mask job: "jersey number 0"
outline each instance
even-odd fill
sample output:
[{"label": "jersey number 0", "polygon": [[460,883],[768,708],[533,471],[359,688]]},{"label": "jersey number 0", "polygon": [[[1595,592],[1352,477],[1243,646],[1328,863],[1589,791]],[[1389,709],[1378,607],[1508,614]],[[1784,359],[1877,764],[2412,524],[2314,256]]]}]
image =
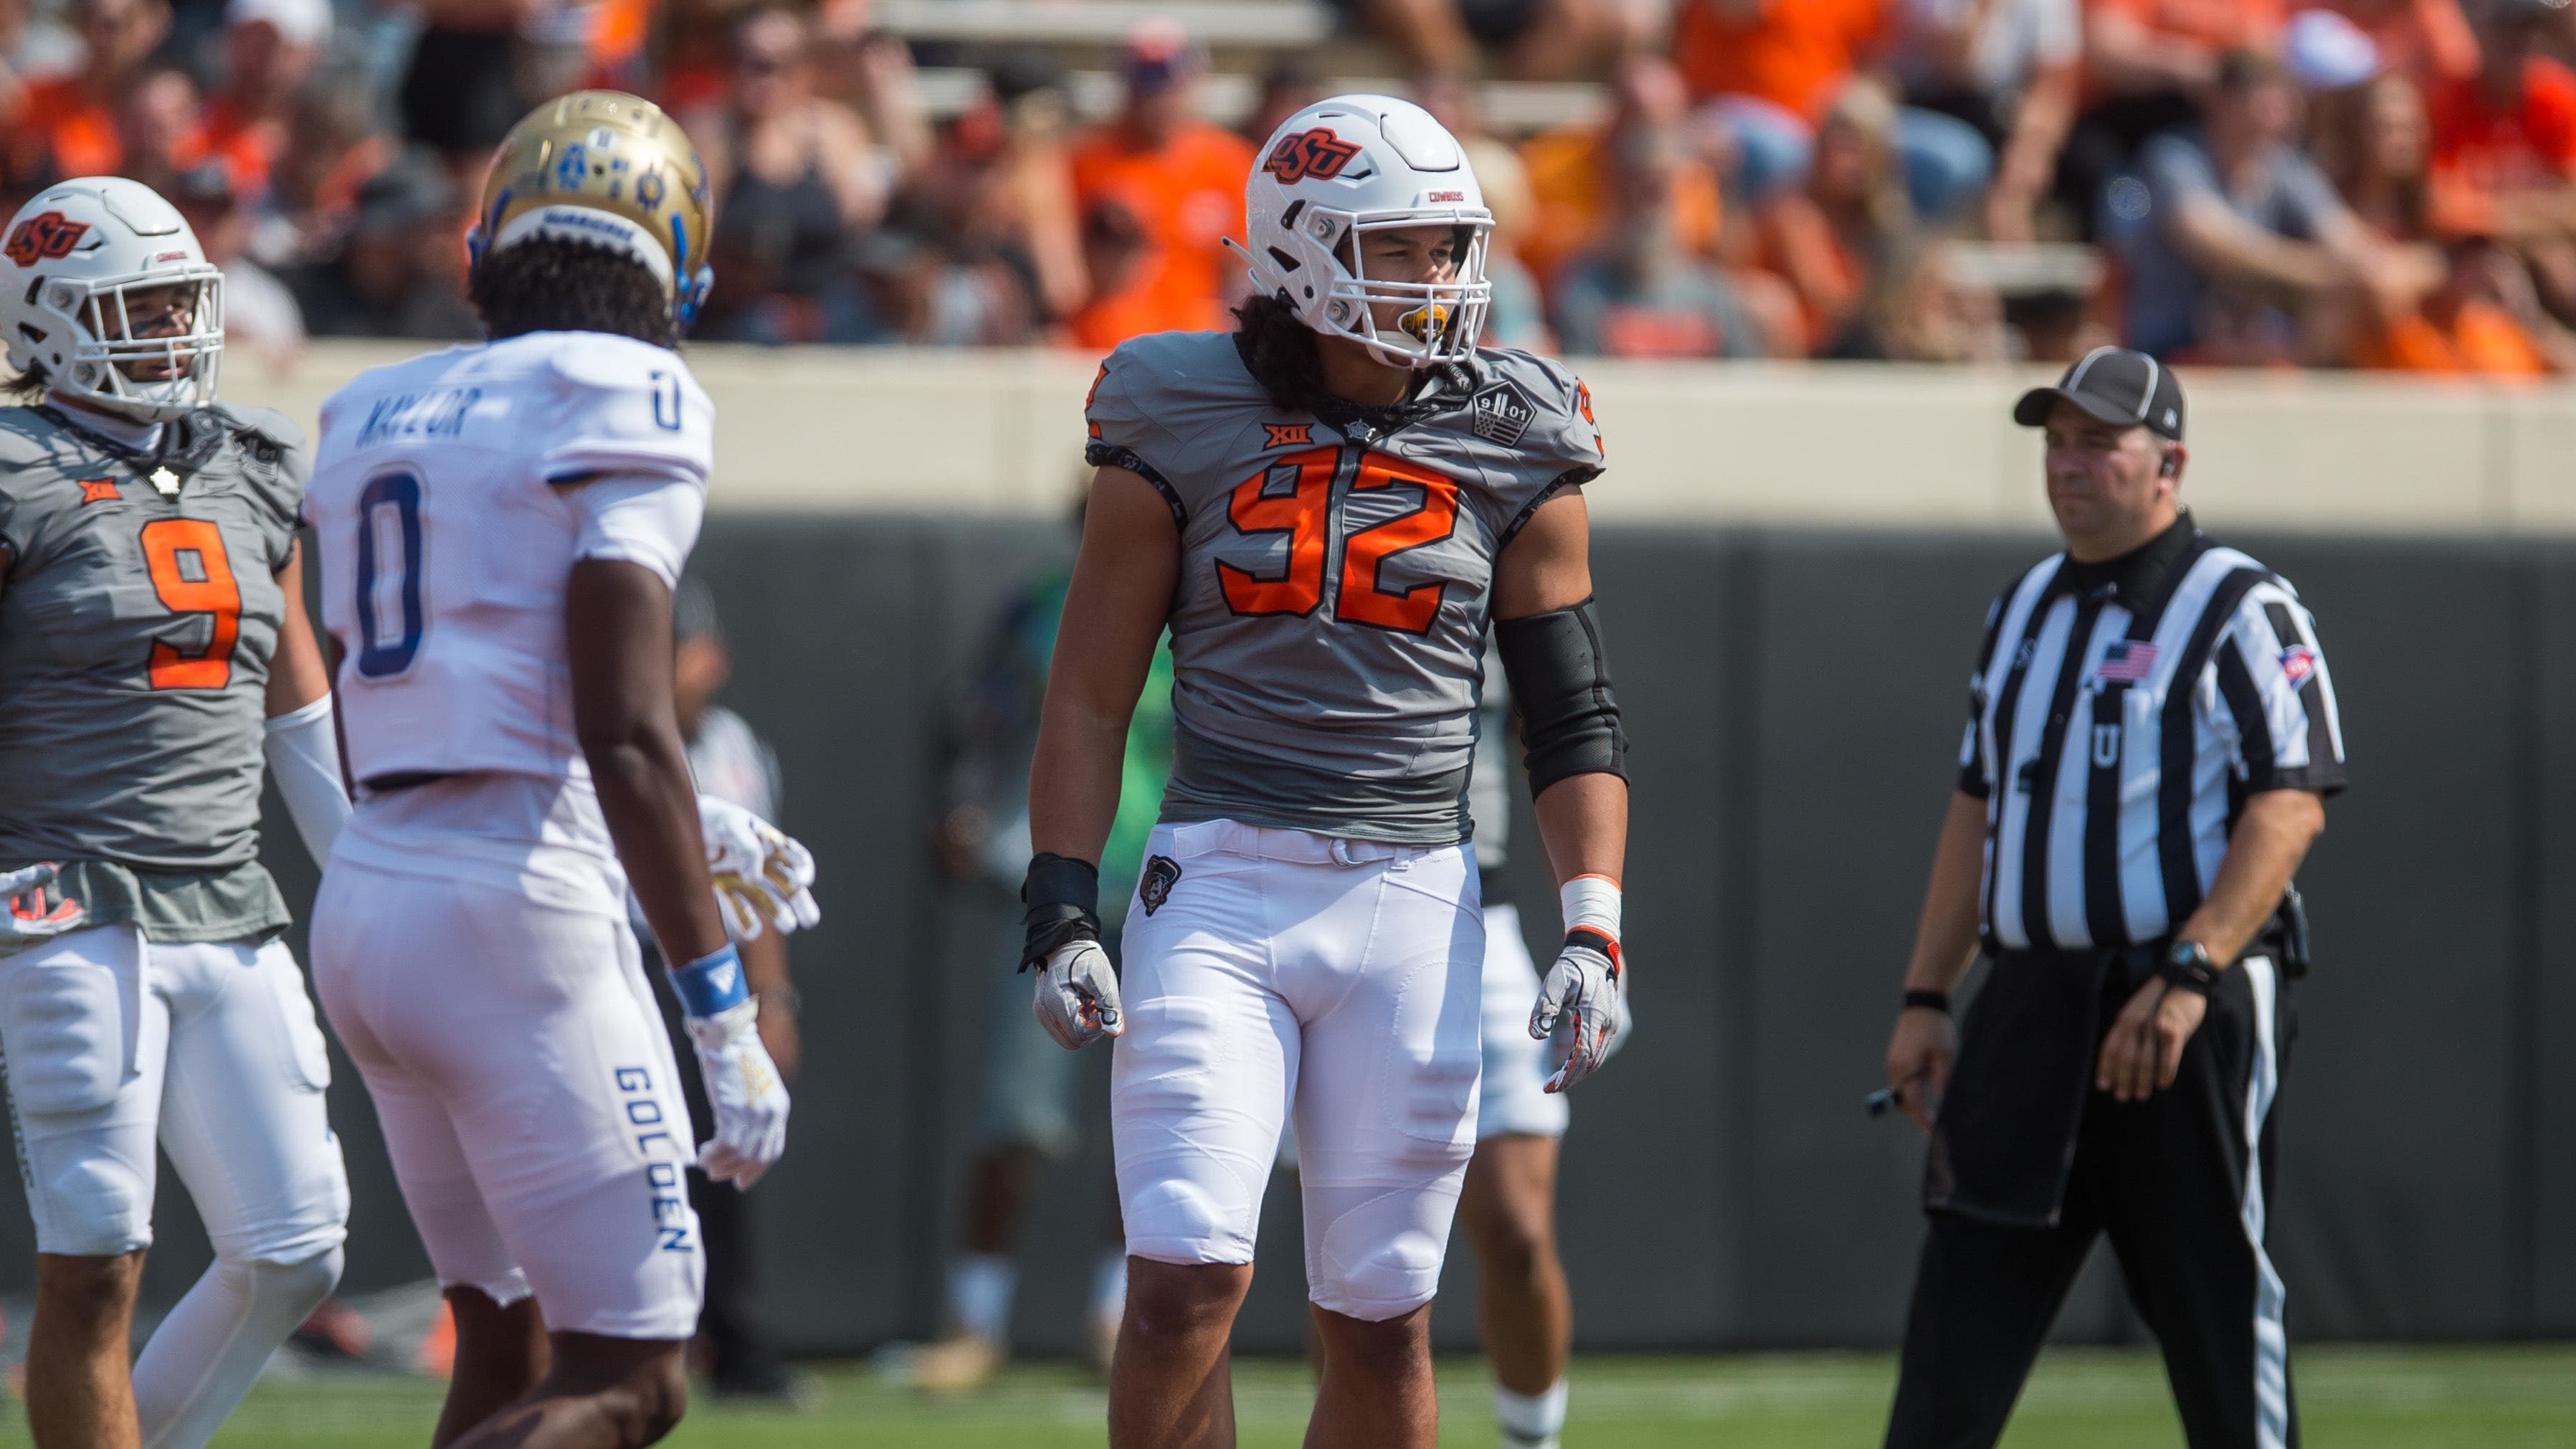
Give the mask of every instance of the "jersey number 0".
[{"label": "jersey number 0", "polygon": [[359,645],[357,668],[362,678],[381,679],[401,674],[412,666],[425,632],[421,571],[423,544],[420,514],[423,487],[417,473],[399,469],[377,475],[362,489],[357,514],[355,582]]},{"label": "jersey number 0", "polygon": [[[1341,466],[1341,447],[1324,446],[1275,460],[1231,491],[1227,516],[1238,532],[1247,535],[1279,533],[1289,538],[1285,573],[1267,579],[1221,560],[1216,566],[1226,602],[1235,615],[1310,614],[1321,602],[1325,581],[1332,481]],[[1345,537],[1336,620],[1420,635],[1430,630],[1446,590],[1439,581],[1390,590],[1380,582],[1384,565],[1392,556],[1444,540],[1455,532],[1459,502],[1455,481],[1381,453],[1365,452],[1350,488],[1353,495],[1406,486],[1422,490],[1419,507]]]}]

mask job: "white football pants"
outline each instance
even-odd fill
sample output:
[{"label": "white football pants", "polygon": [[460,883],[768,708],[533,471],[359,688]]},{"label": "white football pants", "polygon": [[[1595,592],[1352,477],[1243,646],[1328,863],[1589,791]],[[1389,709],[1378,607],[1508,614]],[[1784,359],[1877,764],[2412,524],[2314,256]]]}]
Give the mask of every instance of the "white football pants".
[{"label": "white football pants", "polygon": [[1568,1127],[1569,1106],[1566,1094],[1547,1094],[1544,1085],[1561,1061],[1548,1042],[1531,1038],[1527,1023],[1544,983],[1523,936],[1517,906],[1499,905],[1486,908],[1486,952],[1482,985],[1482,1071],[1478,1125],[1479,1138],[1513,1135],[1561,1137]]},{"label": "white football pants", "polygon": [[1147,849],[1179,867],[1164,900],[1132,905],[1125,925],[1122,988],[1128,1026],[1115,1046],[1111,1113],[1129,1253],[1171,1264],[1252,1262],[1260,1203],[1291,1110],[1299,1143],[1310,1298],[1324,1309],[1371,1322],[1400,1316],[1433,1298],[1465,1168],[1475,1146],[1484,926],[1473,859],[1465,847],[1397,847],[1223,821],[1157,827]]},{"label": "white football pants", "polygon": [[324,1107],[329,1058],[301,975],[283,942],[152,943],[131,924],[78,930],[0,960],[0,1035],[22,1170],[40,1254],[111,1257],[149,1247],[157,1182],[155,1143],[168,1153],[207,1231],[217,1259],[152,1336],[134,1370],[134,1393],[149,1449],[195,1449],[213,1437],[273,1352],[337,1283],[350,1200],[345,1168]]},{"label": "white football pants", "polygon": [[326,1012],[371,1092],[406,1204],[442,1286],[473,1286],[504,1306],[533,1292],[548,1328],[641,1340],[692,1337],[702,1296],[703,1257],[683,1175],[696,1154],[671,1047],[619,899],[587,912],[542,904],[492,883],[386,871],[338,852],[326,874],[313,916],[314,981]]}]

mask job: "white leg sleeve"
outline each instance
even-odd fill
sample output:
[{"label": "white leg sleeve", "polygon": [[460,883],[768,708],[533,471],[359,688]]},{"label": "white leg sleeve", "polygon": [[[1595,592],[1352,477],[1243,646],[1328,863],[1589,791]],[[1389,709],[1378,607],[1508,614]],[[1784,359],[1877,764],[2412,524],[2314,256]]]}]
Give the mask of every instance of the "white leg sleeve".
[{"label": "white leg sleeve", "polygon": [[259,1376],[273,1352],[295,1331],[336,1285],[342,1268],[343,1252],[336,1246],[294,1265],[218,1258],[158,1327],[133,1369],[133,1388],[145,1449],[199,1449],[210,1441]]},{"label": "white leg sleeve", "polygon": [[349,1192],[341,1156],[325,1115],[328,1059],[301,976],[282,942],[155,945],[154,973],[172,999],[166,1089],[161,1112],[162,1144],[196,1204],[218,1258],[156,1330],[134,1368],[134,1390],[146,1449],[197,1449],[214,1436],[277,1349],[335,1286],[341,1270]]}]

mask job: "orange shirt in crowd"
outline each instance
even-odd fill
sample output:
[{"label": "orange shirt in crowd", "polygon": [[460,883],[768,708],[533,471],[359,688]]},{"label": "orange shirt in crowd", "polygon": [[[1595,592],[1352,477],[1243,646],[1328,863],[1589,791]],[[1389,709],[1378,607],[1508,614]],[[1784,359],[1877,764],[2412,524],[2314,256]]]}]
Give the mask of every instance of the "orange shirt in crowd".
[{"label": "orange shirt in crowd", "polygon": [[[1573,128],[1545,134],[1525,143],[1520,154],[1529,182],[1533,206],[1530,222],[1514,249],[1542,287],[1551,286],[1561,266],[1594,244],[1605,222],[1611,201],[1611,137],[1605,128]],[[1722,205],[1717,181],[1703,166],[1681,167],[1673,189],[1674,224],[1683,247],[1696,254],[1715,256],[1721,231]]]},{"label": "orange shirt in crowd", "polygon": [[2437,86],[2428,99],[2436,227],[2459,234],[2489,227],[2492,198],[2499,194],[2576,180],[2576,74],[2555,62],[2537,57],[2525,61],[2523,97],[2518,107],[2502,111],[2491,106],[2474,76]]},{"label": "orange shirt in crowd", "polygon": [[2358,364],[2366,368],[2436,374],[2534,378],[2548,375],[2552,368],[2534,340],[2510,314],[2488,302],[2472,300],[2463,303],[2447,328],[2416,312],[2390,325],[2366,349]]},{"label": "orange shirt in crowd", "polygon": [[114,174],[122,161],[122,144],[113,107],[90,96],[76,76],[59,76],[38,81],[28,87],[22,112],[12,130],[42,134],[48,146],[56,174],[64,177]]},{"label": "orange shirt in crowd", "polygon": [[1773,197],[1755,216],[1756,266],[1784,279],[1798,299],[1809,348],[1817,351],[1830,344],[1859,308],[1871,280],[1868,261],[1849,247],[1824,215],[1802,192]]},{"label": "orange shirt in crowd", "polygon": [[224,163],[237,197],[256,197],[266,191],[274,165],[287,139],[287,128],[283,119],[247,117],[229,97],[219,97],[204,109],[203,150]]},{"label": "orange shirt in crowd", "polygon": [[[2273,49],[2287,21],[2287,0],[2083,0],[2086,22],[2107,15],[2121,16],[2154,35],[2189,44],[2212,54],[2235,48]],[[2088,102],[2104,94],[2096,79],[2088,75],[2085,88]]]},{"label": "orange shirt in crowd", "polygon": [[1242,235],[1245,224],[1242,195],[1255,158],[1252,144],[1212,124],[1185,123],[1159,150],[1135,150],[1115,123],[1093,134],[1074,153],[1072,164],[1076,203],[1085,213],[1100,200],[1114,201],[1132,215],[1143,230],[1147,252],[1131,285],[1093,301],[1069,321],[1075,342],[1088,349],[1106,349],[1133,336],[1164,330],[1222,330],[1229,326],[1223,303],[1228,264],[1221,238]]},{"label": "orange shirt in crowd", "polygon": [[2213,51],[2245,46],[2269,47],[2285,26],[2286,0],[2083,0],[2087,18],[2109,14],[2123,15],[2144,29],[2160,36],[2191,42]]},{"label": "orange shirt in crowd", "polygon": [[2382,66],[2424,82],[2473,75],[2479,67],[2482,51],[2476,35],[2457,0],[2328,0],[2324,7],[2344,16],[2372,39]]},{"label": "orange shirt in crowd", "polygon": [[1748,95],[1813,118],[1822,114],[1842,82],[1859,67],[1882,36],[1890,7],[1886,0],[1682,0],[1675,22],[1674,56],[1694,96]]}]

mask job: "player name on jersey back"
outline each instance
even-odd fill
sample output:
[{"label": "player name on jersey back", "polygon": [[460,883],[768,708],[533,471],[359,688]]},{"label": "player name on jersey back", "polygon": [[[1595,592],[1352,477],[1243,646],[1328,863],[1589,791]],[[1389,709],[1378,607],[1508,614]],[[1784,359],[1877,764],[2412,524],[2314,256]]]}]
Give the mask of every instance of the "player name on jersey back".
[{"label": "player name on jersey back", "polygon": [[1464,795],[1478,734],[1477,707],[1496,558],[1543,501],[1600,473],[1603,457],[1586,390],[1568,371],[1524,352],[1483,350],[1472,366],[1433,376],[1410,405],[1333,417],[1278,408],[1247,369],[1231,333],[1166,333],[1126,342],[1104,364],[1087,405],[1090,462],[1133,469],[1161,491],[1181,530],[1181,573],[1173,613],[1175,746],[1164,817],[1177,822],[1221,818],[1362,839],[1445,845],[1470,834]]},{"label": "player name on jersey back", "polygon": [[[337,682],[352,773],[356,781],[484,771],[576,778],[588,774],[573,729],[564,628],[565,591],[585,533],[584,485],[600,480],[667,479],[703,491],[711,469],[712,407],[678,355],[641,341],[599,333],[550,332],[439,352],[365,373],[326,402],[306,513],[316,532],[322,569],[323,625],[341,650]],[[694,538],[674,540],[680,558]]]}]

